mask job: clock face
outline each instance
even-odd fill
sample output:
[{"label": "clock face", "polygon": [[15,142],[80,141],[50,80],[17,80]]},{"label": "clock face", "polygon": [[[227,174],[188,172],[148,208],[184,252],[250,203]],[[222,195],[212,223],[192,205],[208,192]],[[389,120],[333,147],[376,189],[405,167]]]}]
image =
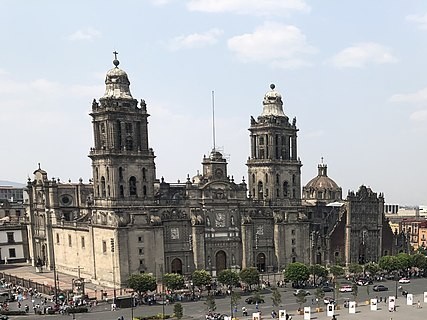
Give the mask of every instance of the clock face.
[{"label": "clock face", "polygon": [[223,176],[223,172],[222,169],[218,168],[215,170],[215,177],[220,178]]}]

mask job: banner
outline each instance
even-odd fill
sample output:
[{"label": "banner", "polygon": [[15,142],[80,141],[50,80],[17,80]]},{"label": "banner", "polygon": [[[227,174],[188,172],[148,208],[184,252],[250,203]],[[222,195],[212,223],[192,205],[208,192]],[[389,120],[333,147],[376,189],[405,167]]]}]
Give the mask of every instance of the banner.
[{"label": "banner", "polygon": [[279,320],[286,320],[286,310],[279,310]]},{"label": "banner", "polygon": [[334,305],[332,304],[328,304],[327,307],[327,315],[328,317],[332,317],[334,314]]},{"label": "banner", "polygon": [[355,314],[356,312],[356,302],[354,301],[349,301],[349,314]]},{"label": "banner", "polygon": [[390,312],[396,311],[395,310],[395,296],[389,296],[388,301],[388,308]]},{"label": "banner", "polygon": [[409,294],[408,292],[407,297],[407,305],[413,305],[413,294]]},{"label": "banner", "polygon": [[377,299],[373,298],[375,299],[371,299],[370,302],[370,310],[373,311],[377,311],[378,308],[377,303]]},{"label": "banner", "polygon": [[311,318],[311,307],[304,307],[304,320],[310,320]]},{"label": "banner", "polygon": [[261,313],[259,312],[255,313],[252,313],[252,320],[261,320]]}]

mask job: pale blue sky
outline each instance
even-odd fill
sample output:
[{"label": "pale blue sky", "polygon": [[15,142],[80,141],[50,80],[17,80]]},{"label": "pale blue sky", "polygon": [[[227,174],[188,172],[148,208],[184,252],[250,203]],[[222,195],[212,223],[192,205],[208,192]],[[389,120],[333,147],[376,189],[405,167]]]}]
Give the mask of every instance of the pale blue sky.
[{"label": "pale blue sky", "polygon": [[238,181],[247,174],[245,163],[249,154],[249,118],[261,114],[263,97],[272,82],[284,98],[284,111],[290,118],[297,117],[299,155],[302,162],[302,184],[317,175],[317,166],[323,156],[328,166],[328,173],[343,189],[344,195],[364,184],[385,195],[386,202],[410,205],[426,204],[427,114],[427,1],[365,0],[352,1],[274,0],[210,0],[36,1],[0,0],[0,37],[2,44],[0,54],[0,123],[2,150],[0,180],[24,182],[40,163],[50,176],[77,181],[81,176],[86,182],[91,175],[90,159],[86,157],[93,142],[90,111],[92,99],[103,96],[105,72],[112,67],[113,51],[119,51],[120,67],[128,73],[134,98],[146,100],[148,106],[150,143],[156,154],[157,175],[171,182],[195,175],[201,168],[202,157],[212,149],[211,108],[211,91],[215,89],[217,145],[229,156],[229,173]]}]

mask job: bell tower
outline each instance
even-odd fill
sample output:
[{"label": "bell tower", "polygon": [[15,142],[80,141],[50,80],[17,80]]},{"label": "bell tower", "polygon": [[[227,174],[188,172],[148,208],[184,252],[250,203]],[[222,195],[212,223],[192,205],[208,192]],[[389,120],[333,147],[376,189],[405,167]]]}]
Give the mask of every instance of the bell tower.
[{"label": "bell tower", "polygon": [[118,67],[117,52],[114,52],[115,56],[113,63],[114,67],[107,72],[105,82],[106,88],[105,93],[98,102],[94,99],[91,112],[94,137],[94,146],[90,151],[89,157],[92,161],[94,190],[95,203],[101,204],[106,201],[113,204],[130,204],[136,201],[153,201],[154,195],[155,166],[153,149],[149,148],[148,139],[148,120],[147,106],[143,99],[139,104],[132,96],[129,88],[130,84],[127,73]]},{"label": "bell tower", "polygon": [[296,118],[290,123],[288,118],[283,111],[283,105],[282,96],[275,89],[275,85],[271,83],[270,90],[264,96],[262,113],[256,120],[251,116],[250,135],[251,154],[247,161],[248,171],[249,189],[251,196],[254,200],[275,201],[282,201],[286,204],[298,205],[301,204],[301,163],[297,154],[297,135]]}]

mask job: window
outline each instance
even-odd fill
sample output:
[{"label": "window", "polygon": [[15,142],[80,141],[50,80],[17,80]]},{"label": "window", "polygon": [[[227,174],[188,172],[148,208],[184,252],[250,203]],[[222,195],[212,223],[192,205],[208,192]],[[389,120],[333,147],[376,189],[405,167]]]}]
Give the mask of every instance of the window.
[{"label": "window", "polygon": [[85,238],[83,235],[81,238],[81,248],[85,248]]},{"label": "window", "polygon": [[14,243],[15,241],[14,236],[14,232],[7,232],[7,242],[10,243]]},{"label": "window", "polygon": [[103,240],[102,243],[102,251],[105,255],[107,252],[107,245],[105,240]]},{"label": "window", "polygon": [[296,258],[294,257],[292,257],[292,263],[295,263],[296,262]]},{"label": "window", "polygon": [[138,237],[138,242],[141,242],[139,243],[143,242],[143,237],[141,236]]},{"label": "window", "polygon": [[296,248],[293,247],[292,249],[292,253],[295,253],[296,252]]},{"label": "window", "polygon": [[119,179],[122,180],[123,180],[123,168],[121,167],[119,167]]},{"label": "window", "polygon": [[56,243],[59,244],[60,244],[60,238],[58,232],[56,235]]},{"label": "window", "polygon": [[292,239],[292,245],[295,245],[296,243],[296,239]]},{"label": "window", "polygon": [[139,248],[139,255],[144,255],[144,248]]},{"label": "window", "polygon": [[145,262],[144,259],[140,259],[139,262],[140,266],[144,266]]},{"label": "window", "polygon": [[136,178],[133,175],[129,180],[129,192],[130,196],[136,196],[137,194]]},{"label": "window", "polygon": [[69,247],[72,247],[72,239],[71,235],[68,235],[68,243]]},{"label": "window", "polygon": [[16,253],[15,248],[9,248],[9,256],[10,258],[14,258],[16,257]]},{"label": "window", "polygon": [[295,235],[296,234],[296,230],[294,229],[292,229],[291,232],[292,235]]},{"label": "window", "polygon": [[143,181],[146,181],[146,168],[143,168],[142,171],[142,177]]}]

